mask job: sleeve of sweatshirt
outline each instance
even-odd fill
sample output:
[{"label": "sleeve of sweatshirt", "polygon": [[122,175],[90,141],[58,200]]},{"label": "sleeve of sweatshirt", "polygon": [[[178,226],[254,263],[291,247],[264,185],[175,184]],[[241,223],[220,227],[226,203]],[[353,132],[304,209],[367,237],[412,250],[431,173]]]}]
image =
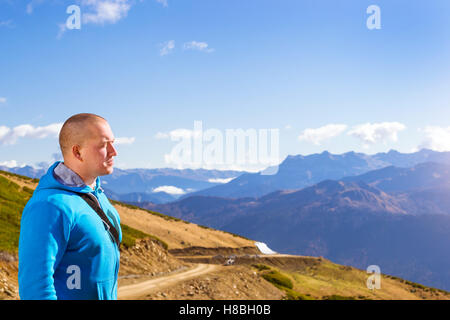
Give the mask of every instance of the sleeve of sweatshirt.
[{"label": "sleeve of sweatshirt", "polygon": [[66,213],[53,204],[46,202],[36,202],[24,209],[21,220],[19,243],[19,270],[18,274],[20,298],[24,300],[57,300],[53,276],[56,269],[67,246],[71,227],[71,222]]}]

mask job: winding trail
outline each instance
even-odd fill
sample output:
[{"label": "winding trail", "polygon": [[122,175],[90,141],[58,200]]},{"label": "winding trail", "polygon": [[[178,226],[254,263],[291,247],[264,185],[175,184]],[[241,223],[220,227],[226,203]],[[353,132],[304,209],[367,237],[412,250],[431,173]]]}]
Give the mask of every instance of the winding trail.
[{"label": "winding trail", "polygon": [[138,298],[150,293],[163,287],[176,284],[176,283],[190,279],[198,276],[204,274],[211,272],[219,268],[219,265],[209,264],[198,264],[193,268],[182,272],[178,272],[173,274],[145,281],[135,284],[124,286],[118,287],[118,299],[124,300],[128,300]]}]

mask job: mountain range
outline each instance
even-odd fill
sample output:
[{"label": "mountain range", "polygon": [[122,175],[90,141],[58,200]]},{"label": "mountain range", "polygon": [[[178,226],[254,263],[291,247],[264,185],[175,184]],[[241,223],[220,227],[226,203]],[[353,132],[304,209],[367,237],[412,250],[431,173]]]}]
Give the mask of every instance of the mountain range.
[{"label": "mountain range", "polygon": [[265,175],[260,173],[245,173],[227,183],[195,192],[184,197],[195,195],[214,196],[230,198],[241,197],[259,197],[274,191],[281,190],[301,189],[327,179],[341,179],[345,177],[359,175],[377,169],[381,169],[389,166],[404,167],[411,167],[424,162],[450,163],[450,152],[438,152],[426,149],[413,153],[403,153],[393,150],[386,153],[378,153],[373,155],[369,155],[361,153],[350,152],[338,155],[330,153],[326,151],[320,154],[288,156],[279,166],[277,174],[271,175]]},{"label": "mountain range", "polygon": [[[102,186],[109,198],[114,200],[128,202],[146,202],[165,203],[173,201],[185,194],[219,185],[224,183],[242,174],[240,171],[228,171],[197,169],[174,169],[170,168],[152,169],[123,169],[115,168],[113,174],[102,177]],[[39,178],[45,174],[49,165],[38,168],[29,165],[21,167],[12,167],[0,166],[0,170],[6,171],[32,178]]]},{"label": "mountain range", "polygon": [[[166,203],[194,195],[216,196],[229,198],[248,197],[259,197],[278,190],[285,190],[300,189],[327,179],[341,179],[345,177],[359,175],[376,169],[380,169],[392,166],[408,168],[424,162],[450,163],[450,152],[438,152],[426,149],[411,153],[403,153],[393,150],[386,153],[379,153],[372,155],[361,153],[349,152],[342,154],[332,154],[326,151],[319,154],[289,156],[280,163],[277,173],[273,175],[265,175],[260,173],[250,173],[239,171],[229,171],[198,169],[185,169],[181,170],[168,168],[156,169],[115,169],[113,174],[102,177],[102,185],[108,196],[112,199],[120,201],[138,203],[152,202],[157,203]],[[34,178],[39,178],[46,172],[47,168],[36,168],[29,166],[8,168],[10,167],[0,166],[0,170],[7,171]]]},{"label": "mountain range", "polygon": [[449,178],[450,166],[442,163],[426,162],[410,168],[389,167],[337,180],[327,180],[299,190],[279,190],[261,197],[227,198],[208,196],[192,196],[167,204],[147,203],[141,206],[196,223],[262,240],[270,245],[273,250],[284,253],[319,256],[359,268],[365,268],[371,264],[379,265],[383,272],[446,289],[450,289],[450,256],[447,251],[450,246],[450,202],[447,197],[450,193]]}]

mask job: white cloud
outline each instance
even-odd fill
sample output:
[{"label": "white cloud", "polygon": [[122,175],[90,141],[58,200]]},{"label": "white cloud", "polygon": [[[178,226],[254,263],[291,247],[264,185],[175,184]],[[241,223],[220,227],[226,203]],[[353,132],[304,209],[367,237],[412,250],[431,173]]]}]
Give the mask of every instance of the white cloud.
[{"label": "white cloud", "polygon": [[164,192],[173,195],[182,195],[186,193],[183,189],[173,186],[160,186],[158,187],[153,189],[152,191],[153,193],[160,192]]},{"label": "white cloud", "polygon": [[3,138],[7,136],[11,130],[11,129],[5,126],[0,126],[0,143],[3,139]]},{"label": "white cloud", "polygon": [[26,13],[28,14],[32,14],[34,7],[33,9],[33,5],[31,1],[30,3],[27,4],[26,9]]},{"label": "white cloud", "polygon": [[170,137],[168,133],[161,132],[157,132],[157,135],[156,133],[155,138],[159,140],[164,139],[168,139]]},{"label": "white cloud", "polygon": [[234,177],[230,178],[214,178],[208,179],[208,182],[213,183],[222,183],[224,184],[229,182],[234,179],[236,178]]},{"label": "white cloud", "polygon": [[202,42],[193,41],[189,42],[186,42],[183,47],[186,50],[196,50],[204,52],[209,53],[213,52],[215,50],[213,48],[209,48],[209,46],[206,42]]},{"label": "white cloud", "polygon": [[30,15],[31,14],[33,13],[35,5],[37,4],[37,1],[35,0],[31,1],[26,5],[26,13]]},{"label": "white cloud", "polygon": [[164,56],[170,53],[175,47],[175,42],[174,40],[170,40],[162,44],[162,47],[160,51],[160,55],[163,56]]},{"label": "white cloud", "polygon": [[66,24],[64,23],[60,23],[62,24],[58,24],[58,30],[59,28],[58,32],[57,37],[58,40],[61,39],[64,34],[67,30]]},{"label": "white cloud", "polygon": [[195,131],[193,130],[180,128],[171,131],[168,133],[162,132],[158,132],[156,133],[155,138],[159,140],[163,139],[167,139],[170,138],[171,140],[190,139],[193,137],[200,138],[202,133],[200,130]]},{"label": "white cloud", "polygon": [[348,135],[355,137],[363,141],[364,147],[368,147],[370,144],[374,144],[380,142],[386,143],[387,141],[391,141],[396,142],[398,139],[398,133],[406,128],[404,124],[397,122],[383,122],[381,123],[368,123],[355,126],[348,133]]},{"label": "white cloud", "polygon": [[166,0],[157,0],[155,1],[163,5],[163,7],[168,7],[168,1]]},{"label": "white cloud", "polygon": [[63,124],[61,123],[55,123],[44,127],[34,127],[28,124],[21,125],[11,128],[4,126],[0,126],[0,143],[4,144],[9,145],[15,144],[19,138],[29,138],[42,139],[51,136],[57,137],[61,128]]},{"label": "white cloud", "polygon": [[115,143],[116,145],[129,144],[133,144],[135,141],[135,137],[120,137],[115,139]]},{"label": "white cloud", "polygon": [[6,27],[10,28],[13,27],[12,20],[6,20],[4,21],[0,21],[0,27]]},{"label": "white cloud", "polygon": [[0,166],[3,166],[9,168],[18,167],[19,165],[17,161],[15,160],[8,160],[6,161],[0,162]]},{"label": "white cloud", "polygon": [[6,103],[7,99],[4,97],[0,97],[0,103]]},{"label": "white cloud", "polygon": [[82,0],[81,4],[91,10],[91,12],[85,13],[83,15],[83,23],[92,23],[96,24],[115,23],[126,16],[131,7],[131,0]]},{"label": "white cloud", "polygon": [[32,0],[27,4],[26,9],[26,13],[30,15],[34,12],[34,8],[43,3],[46,0]]},{"label": "white cloud", "polygon": [[[103,25],[107,23],[113,24],[126,17],[132,5],[133,0],[80,0],[79,3],[81,5],[82,19],[82,23],[87,24],[91,23]],[[64,34],[67,30],[66,22],[58,24],[58,28],[57,39],[61,39]],[[32,12],[33,3],[29,4],[31,12]],[[41,0],[33,0],[37,2]],[[27,13],[28,11],[28,5],[27,7]]]},{"label": "white cloud", "polygon": [[172,140],[176,140],[181,138],[185,139],[189,139],[193,137],[197,138],[201,137],[202,132],[199,130],[196,131],[192,130],[186,129],[179,128],[181,129],[176,129],[171,131],[169,134]]},{"label": "white cloud", "polygon": [[450,151],[450,127],[428,126],[423,129],[418,131],[424,132],[425,136],[424,140],[422,142],[419,147],[420,149],[423,148],[431,149],[437,151]]},{"label": "white cloud", "polygon": [[306,141],[312,143],[316,145],[320,145],[322,141],[335,137],[343,132],[347,129],[347,125],[343,124],[330,124],[317,128],[309,128],[304,130],[298,138],[301,141]]}]

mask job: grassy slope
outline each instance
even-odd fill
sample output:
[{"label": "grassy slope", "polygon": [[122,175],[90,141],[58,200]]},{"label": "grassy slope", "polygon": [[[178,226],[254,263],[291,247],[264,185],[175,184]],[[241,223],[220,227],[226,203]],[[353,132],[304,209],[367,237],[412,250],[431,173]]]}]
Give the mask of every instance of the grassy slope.
[{"label": "grassy slope", "polygon": [[226,232],[205,227],[161,214],[156,214],[150,211],[127,205],[116,203],[115,206],[120,215],[122,223],[146,233],[154,235],[165,241],[171,249],[187,248],[196,246],[209,248],[224,247],[232,248],[250,246],[255,248],[254,241]]},{"label": "grassy slope", "polygon": [[443,290],[432,288],[387,275],[381,275],[381,289],[369,290],[366,285],[368,274],[362,270],[346,266],[335,264],[325,259],[318,265],[308,267],[302,270],[290,271],[283,270],[270,266],[258,264],[254,266],[266,280],[272,283],[277,287],[285,291],[287,299],[300,300],[312,300],[316,299],[339,300],[379,300],[406,299],[410,300],[421,299],[450,299],[450,293]]},{"label": "grassy slope", "polygon": [[19,237],[21,212],[32,194],[32,190],[29,188],[22,188],[17,184],[2,176],[0,176],[0,251],[6,251],[10,253],[17,253]]}]

